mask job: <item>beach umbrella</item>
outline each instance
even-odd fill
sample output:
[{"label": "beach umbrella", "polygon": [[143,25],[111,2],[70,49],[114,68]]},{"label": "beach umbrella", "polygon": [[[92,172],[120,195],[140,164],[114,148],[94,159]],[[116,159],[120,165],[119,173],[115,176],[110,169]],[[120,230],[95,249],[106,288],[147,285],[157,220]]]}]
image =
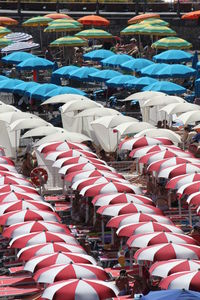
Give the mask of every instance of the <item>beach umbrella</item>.
[{"label": "beach umbrella", "polygon": [[174,166],[168,167],[162,170],[158,173],[158,177],[163,178],[172,178],[179,175],[185,174],[189,174],[197,172],[200,172],[200,164],[190,163],[185,163]]},{"label": "beach umbrella", "polygon": [[101,176],[102,177],[93,177],[86,179],[82,179],[74,182],[71,187],[74,190],[79,190],[79,191],[83,189],[84,187],[99,184],[101,184],[113,182],[128,183],[128,181],[120,178],[117,178]]},{"label": "beach umbrella", "polygon": [[92,76],[93,73],[98,72],[98,69],[93,67],[82,67],[78,69],[71,72],[70,73],[69,78],[75,80],[82,81],[84,82],[89,81],[91,80],[89,76],[90,75]]},{"label": "beach umbrella", "polygon": [[200,299],[200,293],[193,291],[189,291],[182,289],[178,290],[178,289],[176,290],[171,290],[155,291],[151,292],[148,294],[144,296],[142,296],[141,300],[165,300],[172,299],[177,300],[188,299],[195,300]]},{"label": "beach umbrella", "polygon": [[80,246],[78,245],[69,244],[62,242],[57,242],[53,243],[47,243],[34,245],[23,248],[18,252],[17,256],[20,261],[27,261],[32,257],[44,254],[48,254],[58,252],[69,252],[82,254],[86,254],[85,250]]},{"label": "beach umbrella", "polygon": [[3,92],[12,93],[14,88],[18,85],[24,82],[24,81],[16,79],[8,79],[0,81],[0,91]]},{"label": "beach umbrella", "polygon": [[[152,233],[144,233],[135,234],[129,237],[128,241],[127,239],[127,244],[129,248],[142,248],[153,245],[171,242],[175,244],[190,244],[197,245],[197,243],[193,238],[188,236],[184,234],[176,233],[172,231],[172,232],[163,231],[159,232],[156,231]],[[155,223],[153,224],[157,224],[159,223]]]},{"label": "beach umbrella", "polygon": [[198,173],[195,172],[194,174],[186,174],[177,176],[169,180],[167,184],[166,183],[166,188],[169,189],[178,189],[183,185],[197,181],[200,181],[200,172]]},{"label": "beach umbrella", "polygon": [[144,87],[154,83],[159,82],[155,79],[150,77],[139,77],[141,78],[136,78],[126,82],[125,87],[129,89],[134,89],[132,88],[138,89],[142,89]]},{"label": "beach umbrella", "polygon": [[160,54],[155,55],[153,58],[154,61],[160,63],[177,63],[188,62],[192,60],[193,56],[193,55],[185,51],[181,50],[175,50],[171,49],[173,50],[168,50],[160,53]]},{"label": "beach umbrella", "polygon": [[29,41],[33,39],[33,36],[29,34],[22,32],[12,32],[14,33],[10,33],[5,36],[5,39],[6,37],[9,41],[10,40],[15,43],[18,42],[24,42]]},{"label": "beach umbrella", "polygon": [[[12,179],[16,181],[12,183],[11,182],[6,184],[0,185],[0,194],[3,193],[15,192],[20,193],[29,193],[38,194],[38,192],[35,188],[30,185],[31,186],[22,185],[23,183],[23,180],[21,185],[20,183],[20,179],[10,177],[11,181]],[[8,176],[3,177],[6,179],[7,177]]]},{"label": "beach umbrella", "polygon": [[190,49],[192,46],[192,44],[183,39],[176,37],[165,37],[167,38],[163,38],[157,41],[152,44],[152,47],[158,49]]},{"label": "beach umbrella", "polygon": [[65,66],[58,69],[53,72],[52,73],[53,76],[64,78],[69,78],[69,77],[72,71],[73,72],[79,70],[80,68],[76,66],[72,65],[68,66]]},{"label": "beach umbrella", "polygon": [[36,282],[43,283],[53,283],[59,281],[71,279],[77,279],[81,278],[88,279],[96,279],[103,280],[105,281],[109,279],[109,276],[103,268],[89,264],[78,264],[71,263],[67,264],[58,264],[46,267],[39,270],[34,274],[34,279]]},{"label": "beach umbrella", "polygon": [[49,152],[46,154],[45,155],[45,159],[48,160],[55,161],[62,158],[77,157],[81,156],[91,158],[97,158],[97,155],[95,153],[88,151],[71,149],[72,150],[64,151],[55,151]]},{"label": "beach umbrella", "polygon": [[[163,128],[150,128],[142,131],[135,135],[135,137],[145,137],[143,136],[154,138],[158,138],[167,139],[171,141],[172,143],[176,143],[177,144],[181,142],[181,140],[180,135],[179,135],[176,133],[169,129]],[[149,103],[148,104],[149,106]]]},{"label": "beach umbrella", "polygon": [[71,235],[64,234],[59,232],[59,233],[52,232],[48,231],[44,232],[35,232],[21,235],[16,237],[12,239],[11,240],[9,244],[11,248],[16,248],[21,249],[25,247],[31,246],[37,244],[42,244],[50,242],[54,243],[55,242],[63,242],[69,244],[77,245],[79,244],[77,240]]},{"label": "beach umbrella", "polygon": [[2,164],[4,163],[0,164],[0,171],[5,171],[16,172],[17,174],[17,171],[15,167],[15,166],[10,165],[6,164]]},{"label": "beach umbrella", "polygon": [[79,163],[94,163],[99,164],[106,165],[105,161],[101,160],[97,158],[91,158],[80,156],[76,156],[78,157],[72,157],[62,158],[55,161],[52,166],[55,167],[60,168],[65,166],[74,164]]},{"label": "beach umbrella", "polygon": [[125,193],[111,193],[100,195],[95,196],[92,201],[92,204],[95,206],[103,206],[112,204],[127,203],[131,203],[144,204],[153,205],[153,203],[152,199],[149,198],[141,195],[136,195],[131,193],[127,193],[123,192]]},{"label": "beach umbrella", "polygon": [[30,88],[24,93],[31,98],[38,99],[40,99],[41,100],[46,98],[46,94],[53,90],[58,88],[58,86],[54,84],[49,83],[45,83],[43,84],[37,85]]},{"label": "beach umbrella", "polygon": [[154,145],[150,146],[142,147],[134,149],[130,152],[129,156],[135,158],[140,158],[147,154],[156,152],[160,151],[171,150],[171,148],[175,150],[173,151],[177,151],[181,152],[181,156],[186,157],[190,157],[192,156],[188,153],[184,153],[184,151],[179,148],[175,146],[165,145]]},{"label": "beach umbrella", "polygon": [[134,35],[139,35],[142,33],[140,33],[143,28],[144,30],[145,25],[143,24],[144,25],[140,25],[140,23],[132,25],[131,25],[125,28],[121,31],[120,30],[120,35],[129,35],[127,36]]},{"label": "beach umbrella", "polygon": [[17,69],[22,70],[41,70],[52,69],[54,65],[54,63],[46,59],[38,57],[32,57],[34,58],[30,58],[23,61],[17,65]]},{"label": "beach umbrella", "polygon": [[5,25],[17,25],[18,23],[18,21],[12,18],[8,17],[1,16],[0,19],[0,25],[4,26]]},{"label": "beach umbrella", "polygon": [[2,164],[6,164],[10,165],[15,166],[15,164],[13,160],[12,159],[5,156],[0,156],[0,163]]},{"label": "beach umbrella", "polygon": [[111,218],[106,225],[106,227],[115,228],[117,229],[118,228],[124,225],[143,222],[158,222],[164,224],[172,224],[173,226],[173,222],[170,219],[170,218],[160,215],[144,213],[138,212],[140,213],[130,213],[124,214],[117,216]]},{"label": "beach umbrella", "polygon": [[[170,275],[176,273],[186,271],[196,271],[198,270],[200,266],[200,262],[199,260],[185,259],[174,259],[170,260],[158,262],[156,262],[150,267],[149,271],[152,277],[153,276],[165,278]],[[186,238],[188,237],[189,238],[187,235]]]},{"label": "beach umbrella", "polygon": [[116,297],[119,293],[118,289],[113,283],[100,280],[78,279],[70,279],[72,280],[60,281],[60,282],[49,285],[44,291],[42,295],[42,298],[49,299],[60,300],[69,299],[67,300],[80,299],[89,298],[93,299],[97,299],[101,300]]},{"label": "beach umbrella", "polygon": [[150,24],[151,25],[147,24],[146,25],[142,30],[141,28],[140,32],[141,34],[146,35],[164,36],[169,36],[176,35],[176,32],[170,28],[166,26],[162,26],[156,25],[154,26]]},{"label": "beach umbrella", "polygon": [[100,70],[96,72],[91,74],[91,76],[89,75],[90,78],[94,81],[100,82],[104,82],[117,76],[121,76],[122,74],[120,72],[113,70]]},{"label": "beach umbrella", "polygon": [[135,100],[140,101],[138,100],[145,101],[146,101],[154,97],[163,97],[167,94],[165,94],[161,92],[150,91],[146,91],[144,92],[140,92],[134,93],[129,96],[122,101],[125,102]]},{"label": "beach umbrella", "polygon": [[50,211],[54,211],[53,207],[49,204],[42,201],[30,200],[16,200],[18,201],[13,200],[13,201],[6,203],[0,204],[0,216],[1,216],[6,213],[15,211],[19,210],[23,210],[27,209],[36,210]]},{"label": "beach umbrella", "polygon": [[[187,202],[189,205],[200,206],[200,195],[199,188],[197,192],[194,192],[188,195],[190,196],[187,198]],[[199,211],[199,206],[197,211],[198,213]],[[189,186],[188,187],[189,189]],[[197,191],[197,188],[196,189]]]},{"label": "beach umbrella", "polygon": [[119,146],[120,149],[123,150],[131,150],[136,148],[147,147],[145,146],[163,145],[172,145],[172,143],[169,139],[161,138],[142,137],[136,137],[138,138],[133,137],[133,138],[126,139],[122,141],[122,142]]},{"label": "beach umbrella", "polygon": [[177,117],[177,120],[182,122],[184,124],[190,124],[196,122],[200,120],[199,115],[199,110],[195,110],[197,111],[190,111],[183,113]]},{"label": "beach umbrella", "polygon": [[110,87],[122,87],[126,86],[126,83],[130,80],[136,79],[134,78],[136,77],[129,75],[120,75],[108,80],[108,81],[105,82],[106,85]]},{"label": "beach umbrella", "polygon": [[140,70],[141,75],[152,77],[156,77],[155,78],[157,77],[157,72],[161,70],[166,67],[168,67],[168,64],[162,63],[158,63],[156,64],[152,64],[148,66],[147,66]]},{"label": "beach umbrella", "polygon": [[121,65],[121,64],[125,62],[134,60],[132,56],[125,54],[114,54],[114,55],[104,59],[101,62],[101,64],[104,66],[116,67]]},{"label": "beach umbrella", "polygon": [[[12,183],[17,184],[27,185],[28,184],[25,184],[25,182],[26,182],[30,183],[28,185],[31,186],[33,185],[26,179],[25,179],[23,175],[19,173],[16,173],[14,169],[14,171],[6,171],[0,170],[0,185],[8,184]],[[6,181],[8,182],[4,182],[4,178],[3,180],[2,177],[5,177],[5,180],[8,176],[9,178],[7,179],[11,179],[11,180],[11,181],[12,182]],[[20,179],[22,179],[24,182],[18,183],[18,180],[14,182],[13,180],[16,180],[17,178]]]},{"label": "beach umbrella", "polygon": [[98,15],[89,15],[82,17],[78,19],[78,23],[79,22],[84,25],[101,26],[109,26],[110,22],[111,21],[109,21],[105,18],[102,17]]},{"label": "beach umbrella", "polygon": [[11,225],[5,229],[4,230],[2,234],[4,237],[9,238],[14,238],[23,234],[27,234],[29,233],[42,231],[44,232],[48,231],[57,233],[61,233],[70,234],[70,230],[66,227],[66,225],[58,223],[56,219],[56,222],[50,221],[36,221],[35,220],[31,221],[21,222]]},{"label": "beach umbrella", "polygon": [[185,14],[180,18],[184,19],[189,20],[194,20],[199,19],[200,15],[200,10],[194,10],[196,11],[192,11]]},{"label": "beach umbrella", "polygon": [[200,257],[200,247],[195,245],[184,244],[164,243],[165,244],[161,244],[150,246],[137,250],[134,256],[137,262],[148,261],[153,262],[166,260],[175,259],[199,259]]},{"label": "beach umbrella", "polygon": [[72,19],[69,15],[61,13],[49,13],[51,14],[47,14],[43,17],[49,18],[54,20],[63,19],[71,20]]},{"label": "beach umbrella", "polygon": [[96,107],[94,108],[89,108],[85,109],[79,113],[75,116],[76,118],[85,117],[90,117],[88,116],[96,117],[111,116],[116,115],[120,115],[121,113],[114,109],[109,108],[105,107]]},{"label": "beach umbrella", "polygon": [[180,289],[198,291],[199,293],[200,289],[199,285],[200,275],[200,271],[198,270],[194,271],[191,271],[181,272],[168,276],[161,281],[159,285],[162,289]]},{"label": "beach umbrella", "polygon": [[74,182],[82,179],[86,179],[91,177],[100,176],[105,176],[111,178],[117,178],[115,177],[121,178],[125,178],[120,174],[119,174],[116,172],[111,171],[97,170],[81,171],[82,170],[78,171],[72,172],[65,176],[65,180],[69,182]]},{"label": "beach umbrella", "polygon": [[162,211],[158,208],[154,207],[150,205],[142,205],[134,203],[129,203],[131,204],[118,204],[106,205],[99,208],[98,207],[97,213],[104,216],[108,216],[112,217],[120,215],[122,215],[130,213],[138,213],[138,212],[156,215],[163,215]]},{"label": "beach umbrella", "polygon": [[137,186],[132,184],[120,182],[115,182],[111,180],[110,182],[97,184],[92,184],[85,187],[80,190],[80,194],[83,196],[85,196],[89,197],[94,196],[98,194],[103,194],[117,192],[126,192],[130,193],[141,194],[142,192],[140,188],[140,187]]},{"label": "beach umbrella", "polygon": [[160,18],[160,15],[156,13],[143,13],[145,14],[141,14],[134,17],[128,20],[128,24],[131,24],[138,23],[144,20],[149,19],[156,18]]},{"label": "beach umbrella", "polygon": [[26,93],[29,89],[33,89],[31,88],[38,86],[39,88],[40,84],[39,83],[33,82],[24,82],[20,84],[16,86],[17,87],[13,89],[13,92],[18,94],[20,95],[24,95],[24,93]]},{"label": "beach umbrella", "polygon": [[156,76],[159,78],[187,78],[191,76],[195,76],[196,72],[196,70],[190,67],[184,65],[178,64],[172,64],[168,66],[163,68],[159,71],[157,72]]},{"label": "beach umbrella", "polygon": [[[13,42],[5,38],[0,38],[0,48],[3,48],[7,46],[12,44]],[[2,50],[1,51],[2,53]]]},{"label": "beach umbrella", "polygon": [[179,85],[169,81],[158,81],[158,82],[148,85],[150,86],[146,86],[141,90],[146,91],[159,91],[170,95],[177,94],[182,94],[186,92],[186,88],[183,87]]},{"label": "beach umbrella", "polygon": [[153,25],[158,26],[156,25],[161,26],[169,26],[169,23],[161,19],[157,18],[149,18],[147,19],[142,21],[138,24],[145,25],[151,25],[151,26]]},{"label": "beach umbrella", "polygon": [[97,264],[95,260],[92,256],[85,254],[74,253],[66,252],[54,252],[56,253],[44,254],[40,255],[30,258],[26,263],[24,267],[24,270],[34,273],[35,271],[48,267],[52,265],[57,265],[64,264],[66,265],[71,263],[80,264],[87,264],[95,265]]},{"label": "beach umbrella", "polygon": [[100,61],[114,55],[114,52],[110,51],[111,50],[101,49],[97,49],[99,50],[94,50],[84,54],[83,56],[84,60]]},{"label": "beach umbrella", "polygon": [[163,111],[167,113],[168,115],[179,114],[184,112],[193,111],[200,109],[199,105],[196,105],[191,103],[185,102],[187,103],[172,103],[167,105],[162,108],[161,107],[161,111]]},{"label": "beach umbrella", "polygon": [[21,51],[17,51],[19,52],[15,52],[8,55],[2,58],[2,61],[7,63],[16,64],[20,64],[18,63],[22,62],[27,59],[32,58],[36,58],[36,56],[30,53],[25,52]]},{"label": "beach umbrella", "polygon": [[153,62],[147,59],[143,58],[136,58],[136,59],[129,61],[123,62],[125,63],[120,64],[120,67],[125,70],[138,72],[142,69],[148,66],[153,64]]},{"label": "beach umbrella", "polygon": [[8,28],[0,26],[0,37],[4,37],[9,33],[12,31],[8,29]]},{"label": "beach umbrella", "polygon": [[[118,228],[117,232],[116,232],[119,237],[126,236],[124,237],[129,237],[133,235],[149,233],[158,232],[165,232],[178,233],[180,234],[184,232],[179,228],[174,225],[168,224],[164,224],[157,222],[150,222],[152,221],[148,222],[133,223],[121,226]],[[145,241],[145,236],[144,239]],[[166,243],[168,242],[167,240]]]},{"label": "beach umbrella", "polygon": [[71,23],[79,27],[82,27],[82,24],[77,21],[73,19],[68,19],[64,18],[62,19],[58,19],[54,20],[47,25],[65,24]]},{"label": "beach umbrella", "polygon": [[59,170],[59,173],[65,175],[65,174],[77,171],[89,171],[96,170],[109,171],[113,171],[115,170],[111,167],[104,165],[94,163],[90,163],[87,162],[83,163],[78,163],[67,165],[63,167]]},{"label": "beach umbrella", "polygon": [[[29,42],[15,42],[15,43],[9,40],[9,44],[5,45],[3,45],[4,48],[0,51],[3,53],[7,53],[5,54],[9,53],[21,51],[28,51],[39,48],[41,46],[37,43]],[[1,43],[1,38],[0,41]]]},{"label": "beach umbrella", "polygon": [[32,221],[38,220],[49,221],[54,221],[52,222],[60,221],[60,219],[58,215],[56,213],[52,212],[45,211],[33,210],[25,209],[27,210],[22,210],[5,213],[0,219],[0,224],[3,225],[7,226],[21,222]]},{"label": "beach umbrella", "polygon": [[104,30],[92,28],[93,29],[89,29],[81,31],[75,34],[76,37],[88,39],[109,39],[113,37],[110,33]]},{"label": "beach umbrella", "polygon": [[70,94],[70,95],[74,94],[82,96],[85,96],[86,94],[86,93],[78,89],[70,87],[63,87],[57,86],[57,88],[53,89],[50,91],[45,95],[44,94],[44,99],[48,99],[59,95],[63,95]]},{"label": "beach umbrella", "polygon": [[64,141],[66,142],[53,142],[44,144],[37,148],[38,151],[42,153],[45,153],[53,151],[65,151],[73,149],[80,150],[78,149],[83,150],[90,151],[90,148],[89,148],[85,145],[81,143],[75,143],[68,141]]},{"label": "beach umbrella", "polygon": [[[191,195],[191,198],[190,199],[194,197],[192,196],[196,196],[199,194],[195,194],[200,191],[200,181],[194,181],[196,182],[188,183],[187,183],[183,185],[178,189],[176,193],[181,197],[181,196],[186,195]],[[188,203],[190,203],[189,197],[188,199]]]},{"label": "beach umbrella", "polygon": [[146,122],[126,122],[121,124],[120,124],[113,129],[114,132],[118,132],[122,135],[129,134],[134,134],[139,132],[145,129],[149,128],[153,128],[155,127],[151,124]]},{"label": "beach umbrella", "polygon": [[75,24],[71,22],[66,22],[68,23],[61,23],[51,24],[44,29],[44,32],[66,32],[79,31],[80,29],[80,27],[79,27]]},{"label": "beach umbrella", "polygon": [[87,41],[76,36],[67,36],[59,38],[52,42],[50,44],[51,47],[78,47],[87,46]]}]

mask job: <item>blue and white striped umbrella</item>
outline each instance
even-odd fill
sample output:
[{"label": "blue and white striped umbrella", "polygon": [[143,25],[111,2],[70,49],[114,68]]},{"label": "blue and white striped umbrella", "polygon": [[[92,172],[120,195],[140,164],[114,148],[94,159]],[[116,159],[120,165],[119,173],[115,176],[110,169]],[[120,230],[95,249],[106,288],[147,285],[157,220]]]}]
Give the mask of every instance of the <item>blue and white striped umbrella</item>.
[{"label": "blue and white striped umbrella", "polygon": [[33,49],[39,48],[40,46],[39,44],[30,42],[18,42],[14,43],[8,46],[1,49],[1,52],[4,53],[11,53],[17,51],[29,51]]},{"label": "blue and white striped umbrella", "polygon": [[14,33],[7,34],[5,37],[5,38],[14,42],[14,43],[19,42],[23,42],[31,40],[33,38],[32,35],[26,33],[20,32],[12,32]]}]

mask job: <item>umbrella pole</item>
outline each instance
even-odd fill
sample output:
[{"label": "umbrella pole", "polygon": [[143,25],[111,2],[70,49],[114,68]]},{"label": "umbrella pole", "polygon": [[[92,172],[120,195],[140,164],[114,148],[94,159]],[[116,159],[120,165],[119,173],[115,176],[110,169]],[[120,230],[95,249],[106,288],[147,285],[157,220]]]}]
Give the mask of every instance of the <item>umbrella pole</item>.
[{"label": "umbrella pole", "polygon": [[178,202],[179,212],[179,216],[181,216],[181,199],[179,197]]},{"label": "umbrella pole", "polygon": [[89,218],[89,208],[88,201],[88,197],[86,197],[86,212],[85,219],[85,223],[87,223]]},{"label": "umbrella pole", "polygon": [[112,227],[111,230],[111,245],[114,245],[114,231]]},{"label": "umbrella pole", "polygon": [[188,206],[189,212],[189,225],[192,226],[192,215],[191,206],[190,205]]},{"label": "umbrella pole", "polygon": [[15,130],[15,144],[16,150],[15,148],[16,161],[17,161],[18,154],[17,147],[17,130]]},{"label": "umbrella pole", "polygon": [[105,237],[104,224],[103,215],[101,221],[101,225],[102,239],[102,243],[104,246],[105,242]]},{"label": "umbrella pole", "polygon": [[94,205],[94,209],[93,220],[93,226],[95,226],[96,220],[96,209]]},{"label": "umbrella pole", "polygon": [[133,248],[131,248],[130,251],[130,269],[133,270]]},{"label": "umbrella pole", "polygon": [[39,24],[40,37],[41,51],[43,47],[42,38],[42,29],[40,25]]}]

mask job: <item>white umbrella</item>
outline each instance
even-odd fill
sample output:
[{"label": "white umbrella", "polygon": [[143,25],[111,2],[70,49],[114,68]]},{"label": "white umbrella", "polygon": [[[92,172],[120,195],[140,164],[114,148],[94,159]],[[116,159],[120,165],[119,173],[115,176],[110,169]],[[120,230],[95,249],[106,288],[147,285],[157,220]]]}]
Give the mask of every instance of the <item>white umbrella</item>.
[{"label": "white umbrella", "polygon": [[26,132],[22,137],[22,138],[37,137],[42,136],[46,136],[50,134],[52,134],[56,132],[63,131],[63,128],[58,127],[54,127],[52,124],[48,123],[47,122],[46,126],[40,126],[36,128],[34,128]]},{"label": "white umbrella", "polygon": [[143,103],[142,107],[157,106],[165,106],[172,103],[182,103],[186,102],[185,100],[180,97],[176,96],[164,95],[166,94],[162,95],[161,95],[153,97],[147,100]]},{"label": "white umbrella", "polygon": [[84,100],[78,99],[80,100],[73,101],[69,101],[62,106],[61,112],[63,113],[82,110],[89,108],[102,107],[102,105],[92,100]]},{"label": "white umbrella", "polygon": [[0,103],[0,113],[10,112],[19,111],[19,110],[14,107],[15,106],[5,104],[1,102]]},{"label": "white umbrella", "polygon": [[10,124],[10,127],[11,131],[15,131],[23,129],[35,128],[43,125],[47,124],[49,123],[44,120],[40,118],[37,119],[37,123],[35,119],[36,118],[31,117],[27,119],[21,119],[17,120]]},{"label": "white umbrella", "polygon": [[180,116],[176,119],[182,122],[184,124],[190,124],[195,122],[200,121],[200,113],[198,109],[198,111],[196,110],[197,111],[192,111],[186,112],[180,115],[178,115]]},{"label": "white umbrella", "polygon": [[39,119],[39,117],[33,114],[19,111],[20,110],[17,110],[13,112],[0,113],[0,120],[6,122],[10,124],[11,123],[17,120],[22,119],[36,118]]},{"label": "white umbrella", "polygon": [[161,137],[170,139],[172,142],[176,143],[180,143],[181,141],[181,139],[179,135],[172,131],[168,129],[162,129],[155,128],[151,129],[147,129],[142,131],[135,135],[135,137],[140,137],[145,136],[157,138],[155,137]]},{"label": "white umbrella", "polygon": [[109,116],[105,116],[97,119],[95,121],[91,122],[92,127],[94,128],[96,124],[101,125],[102,125],[107,128],[112,128],[122,123],[129,122],[138,122],[140,121],[136,119],[131,117],[125,116],[120,114],[120,115]]},{"label": "white umbrella", "polygon": [[43,144],[46,143],[59,141],[63,141],[67,140],[67,141],[80,143],[86,141],[91,141],[91,139],[85,135],[84,135],[80,133],[73,132],[69,132],[63,129],[61,132],[57,132],[46,136],[34,144],[34,146],[38,146]]},{"label": "white umbrella", "polygon": [[135,93],[129,96],[123,100],[121,101],[125,102],[135,100],[147,100],[153,97],[160,96],[166,95],[165,94],[161,92],[151,91],[143,91],[145,92],[141,92]]},{"label": "white umbrella", "polygon": [[90,100],[90,99],[84,96],[76,94],[64,94],[60,95],[57,95],[50,98],[43,102],[41,105],[53,104],[66,103],[69,101]]},{"label": "white umbrella", "polygon": [[149,123],[145,122],[126,122],[117,126],[112,130],[114,131],[118,131],[121,135],[130,134],[135,134],[146,129],[152,128],[156,128],[154,126]]},{"label": "white umbrella", "polygon": [[160,109],[160,111],[164,111],[165,112],[169,115],[182,113],[192,111],[200,110],[200,106],[198,105],[193,104],[189,103],[171,103]]},{"label": "white umbrella", "polygon": [[86,109],[76,115],[76,118],[81,117],[88,117],[90,116],[97,117],[95,116],[100,117],[112,115],[120,115],[121,113],[114,109],[101,107],[95,107],[97,108],[92,108]]}]

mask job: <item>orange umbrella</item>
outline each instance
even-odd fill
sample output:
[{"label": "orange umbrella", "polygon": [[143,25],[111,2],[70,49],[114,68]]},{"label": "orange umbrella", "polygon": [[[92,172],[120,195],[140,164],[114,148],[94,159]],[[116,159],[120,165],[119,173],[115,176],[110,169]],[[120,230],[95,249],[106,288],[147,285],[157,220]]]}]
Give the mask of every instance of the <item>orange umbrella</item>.
[{"label": "orange umbrella", "polygon": [[198,11],[193,11],[185,14],[180,18],[182,19],[190,19],[188,20],[198,19],[200,16],[200,10],[196,10]]},{"label": "orange umbrella", "polygon": [[61,19],[73,19],[71,17],[65,14],[59,13],[51,13],[44,16],[50,18],[54,20]]},{"label": "orange umbrella", "polygon": [[110,22],[105,18],[101,17],[97,15],[89,15],[78,19],[78,22],[82,23],[84,25],[103,26],[109,26]]},{"label": "orange umbrella", "polygon": [[12,18],[6,17],[2,17],[4,16],[0,17],[0,25],[14,25],[18,24],[18,21]]},{"label": "orange umbrella", "polygon": [[131,24],[138,23],[146,19],[153,18],[160,18],[160,15],[155,13],[148,13],[144,14],[138,15],[134,17],[129,20],[128,19],[128,24]]}]

